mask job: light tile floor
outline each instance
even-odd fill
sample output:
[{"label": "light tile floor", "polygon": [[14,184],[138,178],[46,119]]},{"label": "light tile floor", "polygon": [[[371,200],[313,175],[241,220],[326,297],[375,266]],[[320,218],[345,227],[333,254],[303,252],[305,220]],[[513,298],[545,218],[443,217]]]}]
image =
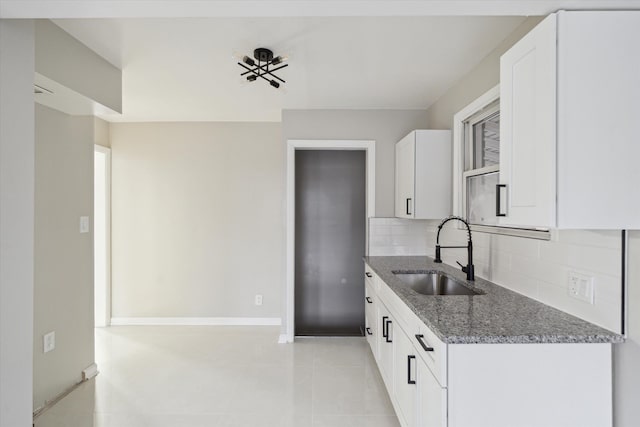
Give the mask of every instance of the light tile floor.
[{"label": "light tile floor", "polygon": [[96,330],[96,359],[100,373],[95,379],[85,383],[38,418],[35,423],[36,427],[190,427],[212,426],[229,427],[395,427],[399,425],[373,357],[364,338],[302,338],[291,344],[276,344],[279,328],[267,327],[110,327]]}]

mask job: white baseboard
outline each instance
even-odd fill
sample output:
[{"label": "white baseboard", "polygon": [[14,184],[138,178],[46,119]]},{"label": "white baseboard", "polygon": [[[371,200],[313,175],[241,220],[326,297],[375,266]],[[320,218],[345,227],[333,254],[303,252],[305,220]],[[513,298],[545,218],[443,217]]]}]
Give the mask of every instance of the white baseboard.
[{"label": "white baseboard", "polygon": [[111,320],[111,326],[193,326],[281,326],[281,318],[263,318],[241,317],[113,317]]}]

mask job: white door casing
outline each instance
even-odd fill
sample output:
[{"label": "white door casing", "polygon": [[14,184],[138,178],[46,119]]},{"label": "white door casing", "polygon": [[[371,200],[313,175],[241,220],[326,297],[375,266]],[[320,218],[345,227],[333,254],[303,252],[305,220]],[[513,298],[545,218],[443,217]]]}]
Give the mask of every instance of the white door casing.
[{"label": "white door casing", "polygon": [[[286,204],[286,266],[285,305],[286,309],[283,324],[284,333],[279,338],[280,343],[293,343],[295,336],[295,150],[360,150],[366,152],[366,218],[375,217],[375,141],[371,140],[287,140]],[[364,252],[368,253],[368,233]],[[368,229],[368,219],[366,223]]]}]

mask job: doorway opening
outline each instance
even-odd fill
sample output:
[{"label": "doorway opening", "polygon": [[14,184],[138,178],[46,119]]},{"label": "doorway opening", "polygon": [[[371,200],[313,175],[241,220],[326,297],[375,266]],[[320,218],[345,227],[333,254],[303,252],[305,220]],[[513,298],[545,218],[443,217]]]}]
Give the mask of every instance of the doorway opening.
[{"label": "doorway opening", "polygon": [[363,302],[364,289],[362,257],[365,253],[366,220],[365,216],[366,158],[364,151],[328,150],[298,150],[295,156],[295,336],[309,335],[350,336],[361,335],[364,325],[364,306]]},{"label": "doorway opening", "polygon": [[109,148],[95,145],[94,158],[94,283],[94,319],[96,327],[110,326],[111,314],[111,275],[110,212],[111,152]]},{"label": "doorway opening", "polygon": [[[368,218],[375,216],[375,141],[345,140],[288,140],[287,145],[287,228],[286,313],[280,342],[293,342],[296,335],[360,335],[364,320],[364,274],[362,256],[368,254]],[[349,183],[355,176],[359,176],[351,187]],[[305,179],[309,187],[304,195]],[[304,163],[311,166],[304,173]],[[349,158],[355,162],[349,166]]]}]

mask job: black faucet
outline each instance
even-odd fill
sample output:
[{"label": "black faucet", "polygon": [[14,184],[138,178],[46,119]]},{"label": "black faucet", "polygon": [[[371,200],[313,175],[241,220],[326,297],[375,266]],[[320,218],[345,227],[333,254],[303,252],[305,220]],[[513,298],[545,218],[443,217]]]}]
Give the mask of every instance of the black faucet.
[{"label": "black faucet", "polygon": [[461,262],[456,261],[466,275],[466,279],[473,282],[475,278],[474,274],[473,253],[471,231],[468,222],[461,217],[451,216],[442,221],[438,227],[437,237],[435,251],[435,258],[434,262],[438,263],[442,263],[441,254],[441,248],[465,248],[465,246],[440,246],[439,241],[440,233],[444,224],[452,220],[458,220],[465,224],[468,232],[468,243],[466,247],[468,255],[468,262],[466,266],[462,266]]}]

